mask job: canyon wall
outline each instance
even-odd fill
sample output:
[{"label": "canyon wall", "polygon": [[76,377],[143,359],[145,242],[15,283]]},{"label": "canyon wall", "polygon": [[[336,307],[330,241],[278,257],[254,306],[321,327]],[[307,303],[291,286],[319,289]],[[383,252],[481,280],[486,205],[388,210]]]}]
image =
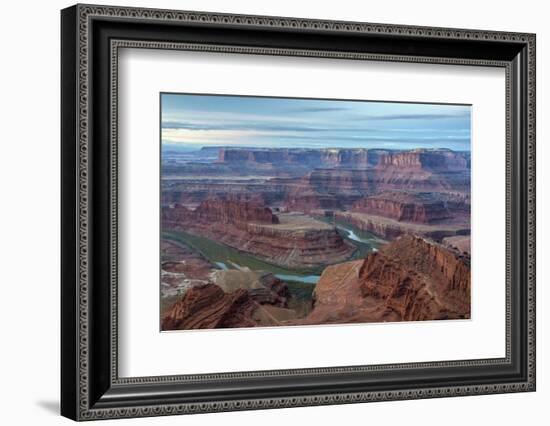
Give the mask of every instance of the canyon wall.
[{"label": "canyon wall", "polygon": [[465,170],[469,167],[468,158],[465,154],[443,149],[435,150],[416,149],[411,151],[401,152],[389,152],[381,156],[377,165],[378,168],[384,168],[393,167],[403,169],[425,170],[438,171],[460,171]]},{"label": "canyon wall", "polygon": [[270,208],[255,201],[248,201],[228,199],[223,200],[209,199],[202,202],[193,212],[194,220],[210,223],[215,222],[220,222],[226,224],[245,224],[249,222],[273,224],[279,223],[277,216],[273,214]]},{"label": "canyon wall", "polygon": [[330,324],[460,319],[470,318],[470,298],[471,286],[470,257],[415,236],[404,236],[362,259],[329,266],[324,270],[314,290],[312,309],[305,318],[296,318],[296,312],[287,308],[288,290],[285,284],[269,274],[268,280],[252,271],[218,271],[219,277],[212,276],[215,282],[191,287],[162,317],[162,330],[210,328]]},{"label": "canyon wall", "polygon": [[238,163],[250,165],[255,164],[276,164],[280,166],[289,165],[306,165],[312,167],[351,167],[364,168],[374,166],[378,163],[379,156],[388,151],[378,150],[356,149],[330,149],[272,148],[221,148],[218,152],[218,162],[227,164]]},{"label": "canyon wall", "polygon": [[418,193],[388,192],[369,197],[362,198],[353,204],[352,211],[370,214],[394,219],[398,221],[421,223],[431,223],[451,218],[452,214],[444,202],[432,193]]},{"label": "canyon wall", "polygon": [[190,288],[179,301],[175,303],[162,320],[161,326],[163,330],[178,330],[200,329],[242,327],[252,327],[256,324],[252,318],[254,311],[258,309],[258,304],[252,300],[247,290],[241,289],[229,294],[224,292],[219,286],[211,284]]},{"label": "canyon wall", "polygon": [[272,263],[287,267],[314,268],[327,264],[340,262],[348,259],[356,249],[344,240],[334,227],[301,215],[282,215],[284,222],[279,224],[279,217],[273,214],[270,209],[256,202],[251,201],[221,200],[208,200],[203,202],[194,210],[179,205],[162,208],[162,228],[180,230],[211,239],[237,249],[260,257]]},{"label": "canyon wall", "polygon": [[[168,330],[237,327],[250,327],[262,325],[280,325],[279,321],[283,319],[294,318],[296,313],[288,308],[288,302],[290,294],[287,284],[276,277],[272,273],[263,271],[253,271],[247,268],[228,270],[217,269],[213,264],[205,276],[205,281],[195,281],[175,298],[171,295],[161,301],[163,306],[172,301],[168,308],[161,311],[161,330]],[[178,261],[164,262],[163,271],[168,267],[172,270],[177,269],[181,278],[190,279],[189,273],[195,272],[193,268],[189,269],[188,258],[182,258]]]},{"label": "canyon wall", "polygon": [[470,227],[468,222],[447,223],[435,224],[429,223],[401,222],[387,217],[377,216],[356,212],[343,212],[335,211],[333,214],[336,219],[349,223],[361,230],[369,232],[387,240],[393,240],[403,235],[409,234],[413,234],[439,241],[446,237],[470,234]]},{"label": "canyon wall", "polygon": [[245,148],[221,147],[218,152],[218,163],[229,164],[240,164],[248,166],[255,164],[275,164],[279,166],[290,165],[306,165],[312,167],[332,167],[365,169],[375,167],[380,168],[397,167],[402,169],[452,171],[458,171],[469,168],[469,154],[444,149],[419,149],[404,151],[357,148],[350,149],[340,148],[314,149],[294,148]]},{"label": "canyon wall", "polygon": [[470,187],[469,153],[448,151],[444,149],[400,151],[373,149],[302,149],[218,148],[218,163],[188,163],[178,169],[170,179],[163,180],[162,193],[162,203],[197,204],[206,199],[228,195],[258,194],[270,205],[282,205],[288,208],[306,212],[315,209],[347,209],[360,198],[390,191],[429,191],[469,193]]},{"label": "canyon wall", "polygon": [[314,303],[312,311],[302,323],[308,324],[428,320],[470,318],[470,270],[469,257],[457,254],[441,246],[413,236],[405,236],[394,242],[387,245],[379,252],[371,254],[365,259],[326,267],[314,291]]},{"label": "canyon wall", "polygon": [[296,319],[296,314],[293,310],[270,303],[264,303],[256,297],[255,293],[244,288],[239,288],[230,292],[226,292],[219,286],[215,284],[208,284],[191,288],[168,310],[161,320],[161,330],[180,330],[226,328],[269,326],[279,326]]}]

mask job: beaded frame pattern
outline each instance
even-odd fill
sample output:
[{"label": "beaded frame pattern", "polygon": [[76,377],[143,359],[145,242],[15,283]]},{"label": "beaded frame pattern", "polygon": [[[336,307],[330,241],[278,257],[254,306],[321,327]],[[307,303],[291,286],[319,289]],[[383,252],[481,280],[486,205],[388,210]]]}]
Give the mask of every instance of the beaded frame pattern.
[{"label": "beaded frame pattern", "polygon": [[[379,24],[179,11],[86,5],[78,5],[78,74],[77,78],[78,102],[78,158],[77,162],[78,192],[78,372],[78,418],[82,420],[150,416],[319,405],[456,396],[535,390],[535,36],[531,34]],[[528,310],[527,338],[528,378],[526,382],[471,386],[458,386],[373,392],[343,393],[297,397],[283,397],[200,403],[181,403],[129,408],[90,409],[88,382],[89,367],[88,304],[88,224],[89,204],[88,183],[89,70],[88,65],[90,20],[95,17],[113,17],[153,21],[166,21],[249,26],[260,28],[285,28],[342,32],[375,33],[390,35],[408,35],[417,37],[517,42],[526,44],[528,53],[527,93],[528,101],[528,180],[527,184],[528,222],[527,272]],[[112,346],[111,381],[118,384],[131,383],[160,383],[254,377],[261,377],[387,370],[393,369],[501,364],[510,362],[510,292],[510,209],[511,197],[510,166],[511,162],[510,95],[510,66],[505,62],[463,59],[351,53],[305,50],[262,48],[119,40],[111,40],[111,156],[113,166],[111,170],[111,342]],[[506,358],[440,362],[287,370],[199,375],[119,378],[117,364],[118,329],[117,324],[117,137],[117,77],[119,48],[143,48],[271,55],[322,57],[337,59],[356,59],[380,61],[415,62],[506,67],[506,201],[507,208],[506,217],[507,236],[506,257]]]}]

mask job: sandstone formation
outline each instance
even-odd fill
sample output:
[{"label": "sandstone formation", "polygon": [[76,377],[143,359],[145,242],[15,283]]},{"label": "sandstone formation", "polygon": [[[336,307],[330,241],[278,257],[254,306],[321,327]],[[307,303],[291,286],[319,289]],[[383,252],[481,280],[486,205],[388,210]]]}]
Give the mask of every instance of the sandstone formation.
[{"label": "sandstone formation", "polygon": [[455,236],[447,237],[443,238],[442,243],[446,246],[459,252],[470,255],[471,249],[470,250],[471,243],[471,239],[469,234],[464,236]]},{"label": "sandstone formation", "polygon": [[207,284],[202,286],[189,289],[181,299],[175,303],[162,320],[162,330],[179,330],[200,329],[234,327],[239,326],[252,327],[256,324],[252,319],[252,315],[257,308],[258,304],[252,300],[246,290],[241,289],[229,294],[225,293],[221,288],[213,284]]},{"label": "sandstone formation", "polygon": [[284,210],[289,211],[296,211],[308,213],[315,210],[329,210],[342,209],[344,206],[341,199],[333,195],[319,194],[312,192],[308,192],[292,191],[286,198],[284,206]]},{"label": "sandstone formation", "polygon": [[162,317],[162,330],[181,330],[211,328],[357,323],[396,321],[414,321],[448,319],[465,319],[470,317],[470,257],[421,238],[408,235],[386,245],[378,252],[370,253],[366,259],[337,264],[326,268],[314,291],[313,308],[305,318],[296,318],[296,312],[287,308],[288,290],[285,284],[270,274],[263,275],[244,270],[215,271],[211,278],[214,282],[191,287]]},{"label": "sandstone formation", "polygon": [[216,284],[206,284],[191,288],[166,312],[161,321],[161,329],[165,331],[172,330],[180,330],[269,326],[282,325],[284,321],[294,320],[296,316],[294,311],[271,303],[264,303],[257,299],[258,294],[243,288],[238,288],[231,292],[226,292]]},{"label": "sandstone formation", "polygon": [[[396,167],[389,167],[385,169],[367,169],[363,170],[343,169],[316,169],[298,180],[294,179],[276,179],[278,189],[285,192],[284,196],[287,207],[299,206],[302,198],[307,197],[308,201],[305,205],[317,205],[323,209],[322,202],[330,208],[351,208],[354,202],[362,198],[390,191],[411,192],[432,192],[439,193],[454,192],[458,194],[468,193],[470,179],[468,170],[457,172],[435,172],[427,170],[403,169]],[[280,193],[277,198],[281,198]]]},{"label": "sandstone formation", "polygon": [[272,212],[270,208],[255,201],[246,201],[229,199],[219,200],[211,200],[209,199],[202,202],[198,208],[193,211],[193,219],[202,222],[209,222],[207,223],[217,222],[225,224],[233,224],[237,226],[250,222],[274,224],[279,222],[278,218]]},{"label": "sandstone formation", "polygon": [[278,166],[291,165],[306,165],[310,167],[321,167],[325,166],[340,167],[352,167],[363,168],[376,165],[380,154],[388,151],[379,150],[355,149],[334,149],[270,148],[221,148],[218,153],[218,162],[222,163],[257,164],[277,164]]},{"label": "sandstone formation", "polygon": [[468,194],[470,187],[470,165],[469,154],[442,149],[402,151],[374,149],[297,149],[229,148],[219,147],[217,163],[188,163],[179,168],[163,162],[163,174],[166,169],[168,174],[163,180],[161,195],[163,204],[177,204],[196,205],[207,199],[229,196],[236,197],[246,194],[259,195],[269,206],[282,205],[291,210],[306,211],[318,208],[349,208],[358,199],[387,191],[440,191]]},{"label": "sandstone formation", "polygon": [[161,244],[161,254],[163,260],[161,264],[161,297],[174,296],[180,294],[192,286],[204,284],[210,282],[210,273],[215,266],[199,254],[194,252],[184,245],[162,239]]},{"label": "sandstone formation", "polygon": [[325,269],[315,289],[313,311],[300,323],[309,324],[404,321],[470,318],[470,272],[469,257],[460,255],[441,246],[413,236],[406,236],[384,247],[381,251],[369,255],[366,259],[334,265]]},{"label": "sandstone formation", "polygon": [[246,179],[241,180],[237,179],[227,180],[223,177],[215,179],[207,179],[199,177],[195,179],[192,178],[180,180],[174,179],[169,182],[164,182],[161,193],[161,203],[164,205],[175,204],[198,205],[203,201],[209,199],[217,199],[229,197],[235,199],[247,199],[252,198],[261,199],[267,203],[279,203],[283,201],[288,191],[286,184],[276,184],[274,179],[269,178],[256,180]]},{"label": "sandstone formation", "polygon": [[267,304],[282,307],[287,307],[290,294],[287,285],[271,273],[263,271],[252,271],[246,267],[241,269],[223,270],[217,270],[213,272],[211,278],[212,282],[219,286],[226,293],[231,293],[239,289],[246,289],[253,300],[261,304]]},{"label": "sandstone formation", "polygon": [[389,152],[381,156],[377,165],[378,168],[385,168],[392,167],[402,169],[430,170],[435,171],[445,171],[449,172],[456,171],[463,171],[469,167],[468,158],[465,154],[455,152],[445,149],[432,150],[422,149],[416,149],[411,151],[401,152]]},{"label": "sandstone formation", "polygon": [[470,231],[469,221],[466,217],[460,220],[432,224],[428,223],[401,222],[397,220],[386,217],[356,212],[342,212],[338,211],[334,213],[334,217],[344,222],[348,222],[359,229],[369,232],[386,240],[392,240],[407,234],[412,234],[429,238],[440,242],[445,237],[460,235],[469,235]]},{"label": "sandstone formation", "polygon": [[433,193],[416,193],[394,192],[386,192],[376,195],[363,198],[354,203],[352,210],[358,212],[376,215],[393,219],[402,222],[431,223],[451,218],[452,213],[443,201]]},{"label": "sandstone formation", "polygon": [[[162,265],[162,280],[164,290],[161,294],[161,330],[234,327],[250,327],[262,325],[279,325],[282,320],[296,319],[296,313],[287,306],[291,296],[287,284],[276,277],[272,273],[264,271],[252,271],[247,268],[222,270],[206,261],[182,246],[170,241],[163,241],[164,255],[169,251],[169,259],[180,259],[164,261]],[[178,289],[177,293],[166,290],[166,286]]]},{"label": "sandstone formation", "polygon": [[183,224],[198,224],[202,223],[207,224],[230,224],[236,227],[245,228],[248,223],[254,223],[275,224],[279,222],[278,217],[272,213],[271,209],[267,207],[257,200],[248,200],[220,198],[203,200],[198,207],[193,210],[181,205],[174,205],[163,209],[162,219],[164,228],[168,229]]},{"label": "sandstone formation", "polygon": [[[470,153],[441,149],[390,150],[386,149],[210,147],[197,151],[180,150],[174,147],[162,152],[161,219],[165,239],[161,243],[161,320],[163,330],[361,322],[400,321],[470,318]],[[389,241],[372,253],[370,242],[336,228],[346,229],[346,223]],[[311,299],[313,283],[322,272]]]},{"label": "sandstone formation", "polygon": [[288,267],[312,268],[329,263],[334,263],[347,260],[356,249],[344,240],[334,227],[306,216],[298,214],[274,215],[269,208],[252,201],[218,200],[205,200],[194,210],[178,205],[162,210],[163,229],[176,229],[212,239],[242,251],[262,257],[270,262]]},{"label": "sandstone formation", "polygon": [[393,167],[412,169],[451,171],[459,171],[469,167],[469,155],[465,153],[459,153],[446,149],[418,149],[407,151],[401,151],[378,149],[354,148],[350,149],[338,148],[315,149],[295,148],[258,148],[220,147],[218,151],[218,163],[227,164],[237,164],[247,166],[266,164],[275,164],[280,167],[287,165],[305,165],[316,168],[331,167],[364,169],[374,167],[380,168]]}]

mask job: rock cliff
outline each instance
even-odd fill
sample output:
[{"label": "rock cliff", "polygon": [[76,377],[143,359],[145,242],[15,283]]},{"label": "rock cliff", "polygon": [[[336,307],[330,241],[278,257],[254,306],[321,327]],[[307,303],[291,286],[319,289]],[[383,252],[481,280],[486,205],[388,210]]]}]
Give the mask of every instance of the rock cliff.
[{"label": "rock cliff", "polygon": [[243,289],[239,289],[232,293],[227,294],[219,287],[213,284],[207,284],[189,289],[181,299],[173,305],[162,320],[162,330],[178,330],[201,329],[235,327],[252,327],[256,324],[252,319],[252,315],[259,305],[252,300],[248,292]]},{"label": "rock cliff", "polygon": [[259,271],[252,271],[246,267],[241,269],[221,270],[214,271],[211,275],[211,281],[220,287],[226,293],[230,293],[240,289],[244,289],[248,291],[251,298],[255,301],[261,304],[267,304],[287,308],[290,294],[287,284],[282,281],[269,272]]},{"label": "rock cliff", "polygon": [[239,164],[247,167],[264,164],[275,164],[280,167],[287,165],[300,165],[312,167],[330,167],[360,169],[397,167],[403,169],[450,171],[457,171],[464,170],[469,167],[469,157],[467,153],[456,152],[446,149],[417,149],[408,151],[376,149],[355,148],[351,149],[341,148],[312,149],[296,148],[249,148],[221,147],[218,151],[218,163],[227,164]]},{"label": "rock cliff", "polygon": [[329,263],[337,263],[348,259],[356,249],[344,240],[334,227],[301,214],[274,215],[269,208],[249,201],[206,200],[194,210],[179,205],[163,208],[162,213],[163,229],[171,229],[180,230],[211,239],[286,267],[313,268]]},{"label": "rock cliff", "polygon": [[248,201],[229,199],[224,200],[214,199],[215,200],[207,199],[200,204],[193,212],[194,220],[207,223],[218,222],[226,224],[241,224],[251,222],[274,224],[279,222],[277,217],[272,213],[271,209],[255,201]]},{"label": "rock cliff", "polygon": [[259,288],[254,289],[238,288],[231,291],[226,291],[216,284],[209,283],[204,285],[192,287],[165,313],[161,321],[161,329],[165,331],[174,330],[208,329],[217,328],[231,328],[282,325],[284,321],[296,319],[296,313],[292,310],[273,302],[273,300],[264,300],[265,292],[261,293]]},{"label": "rock cliff", "polygon": [[303,165],[311,167],[340,167],[363,168],[371,167],[376,165],[380,155],[389,152],[384,150],[352,149],[318,149],[286,148],[221,148],[218,152],[218,162],[226,164],[240,163],[249,167],[255,164],[275,164],[279,166],[292,165]]},{"label": "rock cliff", "polygon": [[363,198],[353,204],[352,210],[358,212],[391,218],[401,222],[431,223],[451,218],[452,214],[442,200],[433,193],[416,193],[394,192],[389,192]]},{"label": "rock cliff", "polygon": [[194,252],[187,247],[167,240],[161,240],[161,255],[162,259],[161,268],[161,298],[177,296],[179,294],[196,285],[205,284],[210,281],[210,273],[215,266],[199,254]]},{"label": "rock cliff", "polygon": [[417,149],[412,151],[400,152],[390,152],[381,156],[377,165],[378,168],[384,168],[393,167],[401,169],[427,170],[434,171],[461,171],[465,170],[469,167],[467,155],[449,150],[443,149],[434,150],[422,149]]},{"label": "rock cliff", "polygon": [[187,163],[170,179],[163,179],[162,204],[178,203],[183,204],[196,204],[213,197],[238,196],[245,194],[258,194],[270,205],[285,205],[290,209],[305,211],[318,208],[348,208],[360,198],[388,191],[450,191],[468,193],[470,188],[470,177],[469,154],[442,149],[429,150],[425,149],[398,151],[375,149],[308,149],[218,148],[219,158],[217,163]]},{"label": "rock cliff", "polygon": [[429,320],[446,319],[470,318],[470,272],[469,257],[458,254],[438,245],[413,236],[406,236],[384,247],[381,251],[369,255],[366,259],[326,267],[315,289],[313,310],[302,323],[309,324]]}]

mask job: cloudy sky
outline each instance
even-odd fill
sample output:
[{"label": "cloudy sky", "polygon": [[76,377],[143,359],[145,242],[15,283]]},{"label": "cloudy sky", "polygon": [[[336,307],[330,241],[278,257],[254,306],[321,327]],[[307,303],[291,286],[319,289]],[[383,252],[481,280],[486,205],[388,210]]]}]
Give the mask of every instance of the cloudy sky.
[{"label": "cloudy sky", "polygon": [[198,148],[211,145],[268,147],[349,148],[355,147],[408,149],[415,148],[449,148],[455,150],[470,150],[470,106],[356,101],[344,101],[208,95],[161,94],[162,144],[178,144]]}]

